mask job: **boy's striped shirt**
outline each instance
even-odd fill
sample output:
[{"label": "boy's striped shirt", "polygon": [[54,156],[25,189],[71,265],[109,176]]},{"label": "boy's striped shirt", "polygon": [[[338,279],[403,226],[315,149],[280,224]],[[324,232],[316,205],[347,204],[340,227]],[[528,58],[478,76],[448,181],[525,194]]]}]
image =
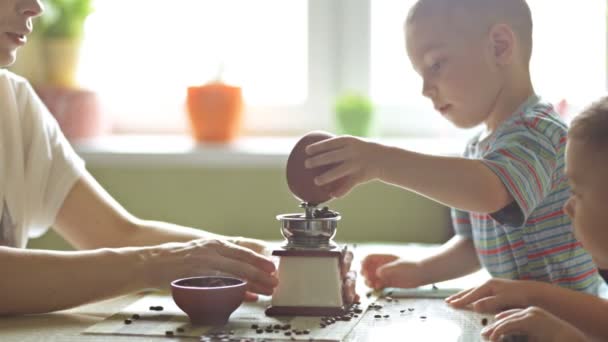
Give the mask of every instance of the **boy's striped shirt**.
[{"label": "boy's striped shirt", "polygon": [[593,291],[604,281],[599,278],[596,266],[589,255],[574,238],[570,218],[563,212],[563,207],[569,196],[569,187],[564,173],[567,127],[558,117],[551,105],[540,101],[535,95],[527,101],[491,135],[484,139],[474,138],[467,146],[464,156],[471,159],[480,159],[500,178],[515,200],[513,204],[498,212],[490,215],[452,209],[452,217],[456,233],[473,239],[482,265],[495,277],[514,279],[524,279],[544,281],[576,290]]}]

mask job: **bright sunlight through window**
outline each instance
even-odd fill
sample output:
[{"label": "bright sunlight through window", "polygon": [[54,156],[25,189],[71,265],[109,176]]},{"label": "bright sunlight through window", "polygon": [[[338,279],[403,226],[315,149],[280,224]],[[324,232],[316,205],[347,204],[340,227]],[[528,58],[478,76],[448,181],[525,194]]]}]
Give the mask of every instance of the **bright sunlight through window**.
[{"label": "bright sunlight through window", "polygon": [[247,104],[251,106],[269,106],[297,104],[306,100],[308,87],[307,0],[221,0],[183,0],[169,1],[147,0],[101,0],[95,2],[95,12],[88,20],[79,77],[82,84],[99,92],[118,126],[143,128],[158,126],[177,131],[184,128],[183,106],[187,87],[211,81],[221,74],[224,81],[242,86]]}]

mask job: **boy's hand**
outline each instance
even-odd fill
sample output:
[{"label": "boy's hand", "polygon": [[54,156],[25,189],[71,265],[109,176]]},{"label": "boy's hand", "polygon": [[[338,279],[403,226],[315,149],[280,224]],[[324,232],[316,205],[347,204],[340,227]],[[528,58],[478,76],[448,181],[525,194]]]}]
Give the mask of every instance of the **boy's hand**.
[{"label": "boy's hand", "polygon": [[355,186],[380,177],[380,168],[381,154],[379,151],[381,145],[350,136],[341,136],[309,145],[306,149],[306,153],[310,156],[305,162],[306,168],[315,168],[326,166],[335,165],[330,170],[315,178],[315,183],[319,186],[323,186],[334,182],[341,179],[342,181],[338,187],[331,192],[332,197],[341,197],[345,195]]},{"label": "boy's hand", "polygon": [[495,313],[503,310],[515,308],[523,308],[532,305],[531,300],[532,292],[541,284],[533,281],[510,280],[494,278],[489,280],[481,286],[463,291],[447,298],[445,300],[449,305],[455,308],[468,308],[474,311],[482,313]]},{"label": "boy's hand", "polygon": [[425,284],[422,270],[418,263],[401,260],[398,256],[385,254],[373,254],[365,257],[362,262],[361,272],[364,278],[367,286],[376,290],[387,287],[410,288],[417,287]]},{"label": "boy's hand", "polygon": [[483,337],[492,341],[503,341],[503,336],[516,335],[525,335],[528,337],[527,341],[565,341],[574,342],[587,341],[584,334],[568,323],[560,319],[546,311],[536,307],[531,307],[524,309],[515,309],[503,312],[496,316],[497,321],[480,331]]}]

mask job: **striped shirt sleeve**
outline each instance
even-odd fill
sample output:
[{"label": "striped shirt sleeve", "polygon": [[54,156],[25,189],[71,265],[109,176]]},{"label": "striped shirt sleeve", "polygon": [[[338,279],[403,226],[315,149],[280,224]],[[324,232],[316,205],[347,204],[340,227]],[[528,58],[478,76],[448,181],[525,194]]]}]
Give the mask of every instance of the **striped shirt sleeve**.
[{"label": "striped shirt sleeve", "polygon": [[469,213],[453,208],[451,210],[451,216],[454,230],[457,235],[463,236],[468,238],[472,238],[472,227]]},{"label": "striped shirt sleeve", "polygon": [[514,199],[514,203],[491,215],[499,223],[513,227],[520,227],[526,222],[532,212],[543,200],[551,190],[553,176],[557,162],[557,151],[549,138],[536,130],[524,127],[505,133],[498,137],[492,147],[483,157],[483,161],[501,180]]}]

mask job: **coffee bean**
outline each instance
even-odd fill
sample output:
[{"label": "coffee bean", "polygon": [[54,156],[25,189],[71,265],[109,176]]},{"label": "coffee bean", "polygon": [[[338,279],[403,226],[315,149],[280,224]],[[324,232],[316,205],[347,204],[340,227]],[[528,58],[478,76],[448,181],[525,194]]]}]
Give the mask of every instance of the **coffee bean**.
[{"label": "coffee bean", "polygon": [[286,336],[291,336],[292,334],[292,333],[288,331],[283,334]]},{"label": "coffee bean", "polygon": [[252,324],[251,327],[253,329],[257,329],[260,327],[256,324]]},{"label": "coffee bean", "polygon": [[413,309],[415,308],[408,308],[408,312],[409,310],[410,312],[415,310]]},{"label": "coffee bean", "polygon": [[174,334],[174,332],[169,330],[167,331],[165,331],[165,335],[168,336],[173,336]]},{"label": "coffee bean", "polygon": [[488,322],[487,318],[483,318],[481,321],[482,326],[486,326],[488,323]]},{"label": "coffee bean", "polygon": [[133,314],[132,317],[134,319],[140,319],[140,315],[138,314]]},{"label": "coffee bean", "polygon": [[261,334],[265,331],[262,329],[258,329],[260,328],[256,329],[256,333],[259,334]]},{"label": "coffee bean", "polygon": [[426,316],[420,316],[420,319],[424,319],[423,320],[427,318]]},{"label": "coffee bean", "polygon": [[382,316],[380,315],[374,315],[374,318],[382,318]]},{"label": "coffee bean", "polygon": [[185,329],[180,327],[181,328],[177,328],[176,331],[182,333],[186,330]]},{"label": "coffee bean", "polygon": [[127,325],[132,323],[132,320],[130,319],[125,319],[124,322],[124,324],[128,324]]},{"label": "coffee bean", "polygon": [[385,318],[389,318],[391,316],[387,314],[387,315],[382,316]]}]

